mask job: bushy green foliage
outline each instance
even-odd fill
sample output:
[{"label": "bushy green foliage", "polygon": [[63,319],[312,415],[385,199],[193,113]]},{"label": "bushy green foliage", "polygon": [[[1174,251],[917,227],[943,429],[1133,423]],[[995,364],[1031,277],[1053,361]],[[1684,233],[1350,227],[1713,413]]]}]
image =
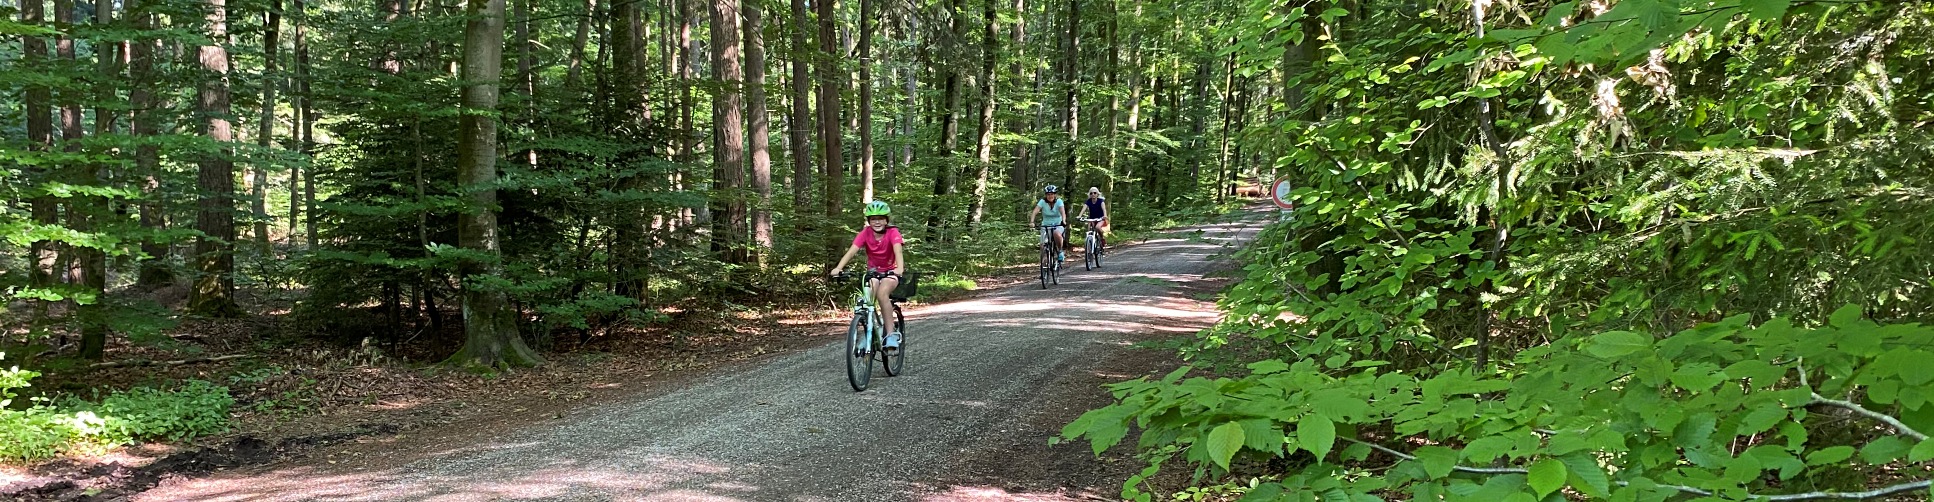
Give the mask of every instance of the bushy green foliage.
[{"label": "bushy green foliage", "polygon": [[1858,308],[1839,310],[1830,325],[1803,329],[1782,318],[1751,327],[1743,315],[1661,337],[1623,330],[1568,338],[1518,354],[1519,372],[1478,377],[1463,371],[1423,374],[1386,370],[1387,363],[1335,355],[1325,360],[1259,361],[1243,377],[1183,378],[1187,367],[1157,381],[1137,380],[1112,386],[1119,403],[1089,412],[1063,430],[1063,437],[1085,437],[1099,453],[1137,429],[1141,447],[1180,446],[1174,455],[1206,471],[1227,472],[1237,459],[1291,461],[1285,480],[1257,488],[1247,500],[1273,500],[1299,493],[1457,500],[1543,499],[1564,487],[1579,495],[1616,500],[1660,500],[1690,494],[1744,501],[1751,494],[1816,491],[1861,491],[1864,478],[1851,485],[1827,475],[1848,468],[1864,471],[1905,468],[1934,460],[1934,444],[1923,431],[1934,430],[1934,377],[1916,364],[1934,356],[1934,328],[1913,324],[1880,325],[1859,318]]},{"label": "bushy green foliage", "polygon": [[69,399],[56,405],[43,402],[18,410],[7,407],[15,389],[29,386],[31,380],[40,374],[15,368],[0,371],[0,461],[29,461],[47,458],[69,451],[106,448],[150,440],[183,441],[226,430],[233,401],[227,388],[193,379],[174,391],[142,387],[112,393],[97,402]]},{"label": "bushy green foliage", "polygon": [[[1254,1],[1248,14],[1223,26],[1238,43],[1227,53],[1250,71],[1280,70],[1304,95],[1274,124],[1282,133],[1249,136],[1252,147],[1279,152],[1278,165],[1297,185],[1295,218],[1265,231],[1247,252],[1243,280],[1222,296],[1226,319],[1187,352],[1200,361],[1227,362],[1238,345],[1248,374],[1128,382],[1115,387],[1118,404],[1090,413],[1064,431],[1104,449],[1138,430],[1136,446],[1155,466],[1128,486],[1130,496],[1150,496],[1139,483],[1171,458],[1189,462],[1202,474],[1260,476],[1250,499],[1651,500],[1857,491],[1897,485],[1924,480],[1934,408],[1926,404],[1930,380],[1906,366],[1928,356],[1931,247],[1929,141],[1917,125],[1934,116],[1934,76],[1923,62],[1934,34],[1934,8],[1914,3],[1741,1],[1631,2],[1523,2],[1488,13],[1482,38],[1469,3],[1355,2],[1318,11]],[[1310,57],[1285,65],[1283,46],[1307,42]]]}]

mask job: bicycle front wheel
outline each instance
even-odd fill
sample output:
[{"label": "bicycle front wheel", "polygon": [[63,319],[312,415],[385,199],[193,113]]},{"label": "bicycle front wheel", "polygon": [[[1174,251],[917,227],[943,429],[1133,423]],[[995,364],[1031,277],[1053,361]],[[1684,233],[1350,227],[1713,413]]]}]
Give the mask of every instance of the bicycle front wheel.
[{"label": "bicycle front wheel", "polygon": [[893,305],[894,314],[893,325],[893,331],[900,333],[900,342],[898,348],[893,351],[879,351],[883,367],[887,377],[898,376],[904,374],[904,367],[908,346],[904,325],[905,325],[903,313],[898,305]]},{"label": "bicycle front wheel", "polygon": [[1084,270],[1092,270],[1099,267],[1099,257],[1096,251],[1096,242],[1091,230],[1089,235],[1086,239],[1086,245],[1084,251]]},{"label": "bicycle front wheel", "polygon": [[856,392],[865,390],[870,382],[872,350],[870,323],[866,318],[870,313],[856,313],[849,326],[845,351],[845,359],[847,374],[851,386]]},{"label": "bicycle front wheel", "polygon": [[1040,268],[1040,280],[1042,289],[1047,289],[1050,275],[1055,257],[1048,246],[1044,245],[1042,254],[1042,258]]}]

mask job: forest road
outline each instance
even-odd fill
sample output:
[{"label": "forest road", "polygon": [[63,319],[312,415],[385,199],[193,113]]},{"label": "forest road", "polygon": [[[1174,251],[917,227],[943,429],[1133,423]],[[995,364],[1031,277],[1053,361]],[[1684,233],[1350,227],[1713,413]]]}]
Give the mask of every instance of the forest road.
[{"label": "forest road", "polygon": [[1060,285],[1044,290],[1034,281],[960,301],[908,310],[908,362],[904,376],[886,377],[876,369],[871,388],[858,394],[849,387],[841,361],[842,341],[779,357],[737,372],[700,379],[677,391],[580,409],[562,419],[441,448],[395,452],[394,468],[357,470],[322,464],[169,481],[135,498],[141,501],[480,501],[485,500],[802,501],[1104,500],[1117,498],[1121,481],[1143,466],[1120,455],[1096,460],[1087,443],[1045,444],[1069,419],[1109,399],[1098,385],[1173,368],[1165,351],[1133,349],[1131,343],[1194,333],[1218,319],[1211,299],[1234,266],[1232,254],[1277,215],[1253,208],[1207,224],[1166,232],[1110,253],[1101,270],[1086,271],[1072,252]]}]

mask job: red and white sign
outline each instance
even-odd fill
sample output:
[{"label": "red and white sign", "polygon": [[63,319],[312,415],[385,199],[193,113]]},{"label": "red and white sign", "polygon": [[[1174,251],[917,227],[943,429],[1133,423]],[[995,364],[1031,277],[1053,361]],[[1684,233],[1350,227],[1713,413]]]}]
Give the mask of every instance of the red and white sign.
[{"label": "red and white sign", "polygon": [[1287,177],[1276,180],[1271,187],[1271,196],[1274,203],[1282,209],[1293,209],[1294,203],[1291,197],[1291,192],[1293,188]]}]

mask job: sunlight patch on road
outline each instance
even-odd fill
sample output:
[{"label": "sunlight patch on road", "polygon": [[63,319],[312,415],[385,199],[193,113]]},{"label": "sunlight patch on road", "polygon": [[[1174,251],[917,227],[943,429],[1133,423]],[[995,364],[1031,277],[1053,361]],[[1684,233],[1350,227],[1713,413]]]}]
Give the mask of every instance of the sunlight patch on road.
[{"label": "sunlight patch on road", "polygon": [[943,492],[927,494],[917,500],[924,502],[969,502],[992,501],[1027,502],[1062,502],[1100,500],[1112,500],[1112,498],[1090,493],[1067,494],[1053,493],[1015,493],[997,487],[979,486],[955,486]]}]

